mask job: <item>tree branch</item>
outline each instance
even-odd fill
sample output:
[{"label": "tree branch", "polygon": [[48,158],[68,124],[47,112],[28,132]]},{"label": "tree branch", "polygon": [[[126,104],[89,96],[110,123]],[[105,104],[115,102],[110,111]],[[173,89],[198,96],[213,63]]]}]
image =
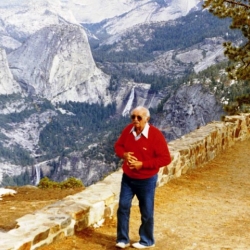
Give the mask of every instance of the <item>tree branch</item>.
[{"label": "tree branch", "polygon": [[224,2],[226,2],[230,4],[233,4],[245,7],[245,8],[250,9],[250,6],[246,4],[240,2],[236,2],[232,0],[224,0]]}]

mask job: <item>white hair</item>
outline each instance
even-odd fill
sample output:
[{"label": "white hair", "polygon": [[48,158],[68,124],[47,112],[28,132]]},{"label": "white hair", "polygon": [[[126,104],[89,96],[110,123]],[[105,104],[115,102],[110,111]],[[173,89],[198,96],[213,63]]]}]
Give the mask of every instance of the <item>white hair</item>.
[{"label": "white hair", "polygon": [[149,109],[145,108],[147,107],[140,106],[138,106],[132,110],[131,113],[132,115],[134,111],[139,110],[141,111],[142,110],[145,114],[146,117],[150,117],[150,113]]}]

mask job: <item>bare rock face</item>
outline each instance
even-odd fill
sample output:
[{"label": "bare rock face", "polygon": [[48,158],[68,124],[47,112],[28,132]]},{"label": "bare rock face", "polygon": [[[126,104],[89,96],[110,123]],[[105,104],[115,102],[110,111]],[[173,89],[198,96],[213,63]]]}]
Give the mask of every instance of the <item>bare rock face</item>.
[{"label": "bare rock face", "polygon": [[9,69],[7,60],[5,50],[0,49],[0,94],[11,94],[21,92],[21,88],[18,83],[14,80],[10,70]]},{"label": "bare rock face", "polygon": [[157,106],[161,100],[160,95],[151,95],[149,92],[150,88],[150,84],[137,83],[129,81],[121,83],[116,92],[114,93],[113,98],[115,100],[117,107],[117,111],[123,115],[124,116],[125,116],[129,115],[131,110],[136,106],[143,105],[148,107],[149,108],[153,108],[157,107]]},{"label": "bare rock face", "polygon": [[208,123],[215,120],[219,120],[224,113],[220,104],[216,100],[214,95],[210,93],[200,84],[196,84],[189,86],[185,85],[178,89],[177,93],[174,95],[164,104],[162,117],[154,121],[157,126],[159,126],[165,135],[166,138],[170,141],[178,138],[185,134],[187,134],[196,129],[207,124]]},{"label": "bare rock face", "polygon": [[15,79],[19,82],[27,89],[29,93],[43,97],[54,102],[64,102],[69,100],[93,103],[103,102],[105,104],[110,103],[109,95],[103,96],[109,83],[109,77],[99,70],[96,66],[92,56],[86,34],[80,26],[72,25],[54,25],[41,29],[33,35],[19,48],[8,55],[9,65]]},{"label": "bare rock face", "polygon": [[[40,133],[53,118],[59,114],[56,105],[47,107],[39,113],[38,108],[41,99],[48,99],[48,104],[64,103],[68,101],[83,102],[90,104],[99,103],[106,105],[115,102],[118,115],[128,116],[132,108],[139,105],[143,105],[149,108],[157,108],[159,104],[163,107],[163,112],[157,114],[157,119],[151,122],[160,128],[168,140],[173,140],[213,120],[219,120],[222,112],[221,107],[216,101],[213,95],[205,91],[201,85],[183,86],[174,94],[169,86],[157,92],[152,91],[149,84],[133,82],[130,78],[119,81],[112,87],[110,83],[110,77],[100,70],[96,65],[93,59],[86,33],[64,5],[68,1],[52,0],[1,0],[0,7],[0,47],[6,50],[0,50],[0,95],[7,95],[20,92],[23,94],[8,98],[0,104],[0,115],[20,114],[21,119],[8,123],[8,119],[0,128],[1,136],[5,138],[1,143],[7,148],[17,145],[24,149],[37,159],[37,164],[27,166],[27,170],[33,178],[35,170],[38,183],[40,170],[44,173],[52,175],[53,179],[61,181],[70,176],[78,176],[86,185],[90,185],[117,168],[117,163],[105,161],[105,157],[99,157],[87,158],[85,153],[94,147],[86,148],[84,153],[80,150],[65,156],[53,155],[53,159],[39,159],[41,152],[39,145]],[[193,47],[180,51],[168,51],[162,54],[156,52],[155,59],[148,62],[111,65],[119,73],[120,67],[141,71],[147,74],[154,74],[177,76],[181,76],[190,68],[190,64],[195,65],[194,71],[198,72],[220,59],[222,51],[216,38],[215,40],[209,39],[204,42]],[[152,13],[152,9],[159,6],[163,8],[170,1],[143,1],[149,3],[146,12],[144,8],[138,9],[120,16],[116,12],[114,18],[104,20],[100,31],[108,31],[121,37],[119,29],[128,29],[124,24],[135,24],[130,17],[142,17],[138,11],[143,11],[148,19],[148,13]],[[4,174],[11,176],[18,176],[26,170],[21,166],[12,164],[3,159],[3,163],[0,162],[0,185]],[[184,16],[188,4],[186,0],[173,1],[174,6],[179,7],[173,9],[173,16],[177,12]],[[130,42],[118,39],[117,48],[119,51],[124,43],[124,48],[136,48],[138,41],[135,36]],[[166,17],[163,12],[155,11],[155,18]],[[80,4],[76,4],[76,12],[79,17],[81,13]],[[55,163],[56,172],[51,174],[51,166]],[[146,41],[150,37],[148,33],[142,31]],[[97,17],[95,9],[90,17]],[[129,4],[135,3],[140,5],[139,1],[130,1]],[[192,0],[193,7],[199,0]],[[26,102],[22,96],[24,94],[28,97]],[[14,7],[19,1],[21,6]],[[101,7],[101,13],[107,13]],[[103,1],[98,2],[103,6]],[[167,101],[166,96],[171,96]],[[100,147],[97,143],[95,147]]]}]

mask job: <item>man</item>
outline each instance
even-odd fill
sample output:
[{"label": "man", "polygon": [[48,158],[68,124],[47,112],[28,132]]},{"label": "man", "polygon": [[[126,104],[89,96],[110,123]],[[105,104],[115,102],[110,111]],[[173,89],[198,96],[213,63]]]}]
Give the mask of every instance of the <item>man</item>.
[{"label": "man", "polygon": [[150,118],[150,113],[148,109],[138,105],[131,113],[132,123],[125,127],[115,144],[115,152],[117,156],[123,159],[123,173],[120,192],[119,205],[117,212],[117,242],[116,247],[125,248],[130,246],[129,231],[129,224],[130,210],[133,197],[136,195],[138,199],[141,216],[141,224],[139,230],[140,241],[131,245],[135,248],[140,249],[155,247],[154,232],[154,201],[157,179],[159,168],[168,165],[171,161],[170,155],[166,140],[160,130],[148,123]]}]

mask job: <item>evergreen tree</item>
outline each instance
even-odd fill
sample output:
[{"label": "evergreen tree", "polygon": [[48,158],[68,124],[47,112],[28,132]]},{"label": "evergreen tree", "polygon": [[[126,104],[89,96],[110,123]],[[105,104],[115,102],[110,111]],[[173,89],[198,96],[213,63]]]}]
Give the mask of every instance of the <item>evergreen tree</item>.
[{"label": "evergreen tree", "polygon": [[249,19],[250,15],[250,0],[205,0],[203,6],[203,7],[208,9],[212,13],[220,18],[231,18],[232,22],[230,28],[240,30],[244,37],[243,41],[240,45],[236,45],[229,41],[224,43],[225,50],[225,54],[229,59],[231,63],[227,70],[230,78],[240,80],[250,80],[250,23]]}]

